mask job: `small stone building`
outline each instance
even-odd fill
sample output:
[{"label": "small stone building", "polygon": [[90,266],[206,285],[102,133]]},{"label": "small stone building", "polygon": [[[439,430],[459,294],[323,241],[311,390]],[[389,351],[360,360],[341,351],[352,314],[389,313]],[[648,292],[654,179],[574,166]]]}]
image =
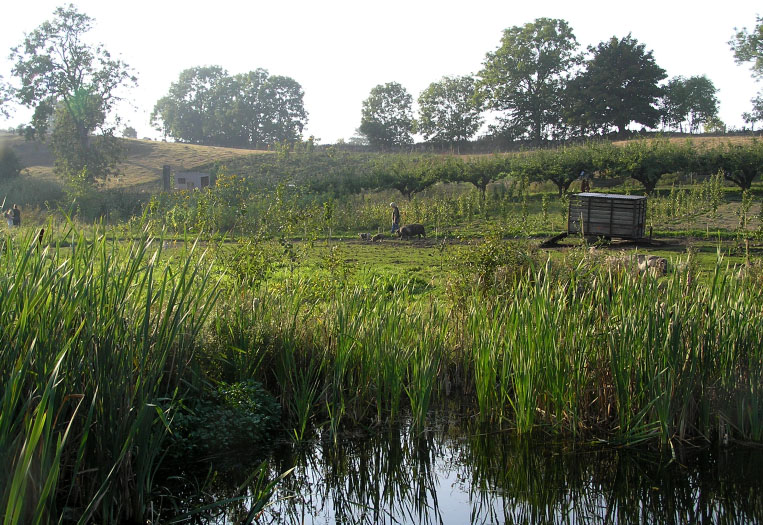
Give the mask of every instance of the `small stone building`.
[{"label": "small stone building", "polygon": [[174,190],[189,190],[206,188],[214,184],[209,173],[188,171],[186,172],[179,172],[174,174]]}]

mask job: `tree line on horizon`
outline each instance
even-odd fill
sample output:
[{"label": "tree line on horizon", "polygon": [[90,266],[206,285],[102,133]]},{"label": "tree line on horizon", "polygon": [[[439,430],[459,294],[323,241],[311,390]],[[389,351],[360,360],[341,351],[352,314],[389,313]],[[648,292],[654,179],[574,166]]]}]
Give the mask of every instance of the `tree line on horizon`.
[{"label": "tree line on horizon", "polygon": [[[652,52],[630,35],[622,38],[613,37],[582,53],[570,25],[561,19],[539,18],[533,22],[505,29],[498,49],[487,53],[482,68],[476,75],[446,76],[428,86],[418,97],[418,115],[414,115],[414,97],[397,81],[375,86],[362,104],[360,127],[350,142],[370,146],[373,150],[389,151],[413,144],[416,133],[426,142],[458,148],[472,139],[484,127],[486,113],[495,121],[488,126],[488,134],[505,142],[519,141],[535,143],[605,135],[615,132],[622,137],[633,123],[652,130],[661,124],[664,129],[695,133],[701,130],[726,131],[718,116],[717,88],[706,75],[670,77],[655,61]],[[190,68],[182,72],[166,96],[156,103],[151,119],[156,128],[177,141],[220,146],[272,147],[282,142],[295,142],[307,121],[300,85],[290,77],[277,77],[290,83],[292,96],[279,98],[276,105],[261,82],[254,85],[235,81],[242,76],[228,77],[219,66]],[[731,43],[739,62],[750,60],[739,43],[756,36],[740,31]],[[753,126],[763,115],[758,99],[753,99],[753,111],[743,116]],[[258,130],[291,128],[291,133],[267,133]]]},{"label": "tree line on horizon", "polygon": [[[488,133],[503,140],[539,143],[579,137],[587,138],[625,131],[633,123],[652,129],[661,123],[665,128],[693,131],[703,128],[724,129],[717,117],[717,90],[706,76],[676,77],[661,85],[667,76],[644,46],[631,36],[612,38],[582,53],[572,30],[565,20],[542,18],[504,30],[498,49],[487,53],[482,68],[475,76],[447,77],[433,83],[418,96],[418,118],[413,118],[413,98],[402,85],[392,82],[374,87],[361,107],[360,139],[374,149],[387,151],[411,144],[417,132],[429,143],[457,147],[472,138],[484,125],[486,112],[494,119]],[[103,45],[89,46],[82,37],[91,29],[94,20],[71,4],[55,9],[53,19],[44,22],[11,51],[13,86],[0,78],[0,114],[9,114],[12,101],[35,110],[31,122],[20,130],[30,138],[49,136],[57,173],[75,185],[86,185],[113,172],[122,153],[115,135],[120,119],[111,115],[122,87],[137,84],[137,76],[125,62],[113,58]],[[300,142],[308,116],[304,107],[302,87],[296,80],[260,69],[232,76],[218,65],[186,69],[154,107],[150,122],[173,140],[197,144],[258,148]],[[763,79],[763,21],[759,16],[754,31],[738,30],[729,43],[738,64],[751,62],[754,77]],[[760,96],[753,100],[753,112],[744,116],[751,124],[763,120]],[[134,129],[125,129],[125,134],[134,135]]]}]

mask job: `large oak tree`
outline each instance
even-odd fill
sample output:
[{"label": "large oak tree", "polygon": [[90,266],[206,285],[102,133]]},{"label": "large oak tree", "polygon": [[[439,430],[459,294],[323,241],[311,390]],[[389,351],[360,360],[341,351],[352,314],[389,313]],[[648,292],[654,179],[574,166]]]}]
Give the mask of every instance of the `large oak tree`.
[{"label": "large oak tree", "polygon": [[595,47],[589,47],[590,58],[586,62],[584,71],[570,82],[567,96],[570,121],[582,129],[589,131],[607,132],[615,127],[621,135],[625,133],[627,127],[632,121],[647,127],[655,127],[660,120],[660,112],[657,107],[662,91],[658,83],[667,77],[665,71],[656,64],[652,53],[630,35],[620,39],[613,37]]},{"label": "large oak tree", "polygon": [[487,108],[497,111],[499,123],[494,130],[510,139],[526,137],[538,142],[554,134],[559,130],[562,111],[562,96],[570,73],[578,60],[578,43],[568,23],[564,20],[540,18],[523,26],[515,26],[504,30],[500,45],[496,51],[487,53],[482,69],[478,75],[480,96]]}]

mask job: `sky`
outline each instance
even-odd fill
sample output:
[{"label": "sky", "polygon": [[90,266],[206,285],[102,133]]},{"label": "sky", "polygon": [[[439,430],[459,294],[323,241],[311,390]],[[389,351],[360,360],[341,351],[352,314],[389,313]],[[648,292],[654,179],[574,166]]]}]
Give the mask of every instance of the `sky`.
[{"label": "sky", "polygon": [[[706,75],[718,90],[720,117],[730,127],[743,128],[742,113],[751,109],[750,101],[763,86],[752,78],[749,65],[736,65],[728,44],[737,27],[752,29],[763,10],[760,0],[696,1],[673,0],[630,2],[563,0],[524,2],[513,0],[387,0],[379,3],[360,0],[283,0],[279,2],[252,0],[204,2],[167,0],[116,2],[105,0],[74,0],[74,6],[96,20],[87,40],[104,44],[108,51],[126,61],[138,76],[138,86],[122,93],[125,100],[117,109],[123,124],[136,128],[139,138],[161,136],[148,123],[155,102],[166,94],[183,69],[217,64],[233,75],[265,67],[271,74],[289,76],[301,84],[309,120],[303,134],[326,144],[354,136],[360,124],[362,103],[374,86],[394,81],[402,84],[415,99],[429,84],[447,76],[477,74],[487,54],[499,46],[503,30],[543,17],[564,19],[569,23],[582,50],[613,37],[632,36],[652,51],[656,63],[666,71],[668,77]],[[7,82],[11,76],[10,48],[22,43],[25,35],[50,18],[63,1],[29,0],[25,2],[7,2],[0,10],[0,74]],[[29,119],[30,112],[19,108],[9,120],[0,120],[0,128],[13,127]]]}]

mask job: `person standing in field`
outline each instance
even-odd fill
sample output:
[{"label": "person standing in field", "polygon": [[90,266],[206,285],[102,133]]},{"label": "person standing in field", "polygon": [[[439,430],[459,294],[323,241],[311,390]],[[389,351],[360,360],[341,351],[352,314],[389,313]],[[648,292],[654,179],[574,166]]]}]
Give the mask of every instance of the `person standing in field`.
[{"label": "person standing in field", "polygon": [[4,216],[7,222],[7,224],[9,228],[13,226],[13,213],[11,209],[8,209],[4,214]]},{"label": "person standing in field", "polygon": [[586,171],[582,171],[580,172],[581,182],[581,192],[585,193],[590,191],[590,182],[588,177],[585,172]]},{"label": "person standing in field", "polygon": [[18,227],[20,226],[21,222],[21,214],[17,204],[13,204],[12,215],[12,220],[13,226]]},{"label": "person standing in field", "polygon": [[390,205],[392,208],[392,226],[391,233],[395,233],[399,229],[400,225],[400,213],[399,209],[393,201]]}]

